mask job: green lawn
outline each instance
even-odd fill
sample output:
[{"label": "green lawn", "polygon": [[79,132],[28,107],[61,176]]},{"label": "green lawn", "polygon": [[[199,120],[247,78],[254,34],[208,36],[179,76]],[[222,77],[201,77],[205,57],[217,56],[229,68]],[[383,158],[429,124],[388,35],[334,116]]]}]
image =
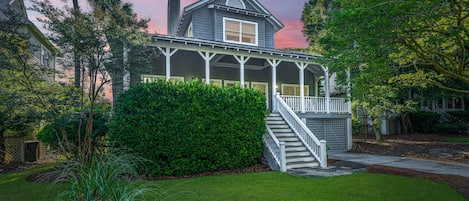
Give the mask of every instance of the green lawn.
[{"label": "green lawn", "polygon": [[[277,172],[266,172],[247,174],[199,177],[187,179],[156,181],[152,182],[148,181],[135,183],[144,185],[153,186],[155,193],[163,193],[167,200],[295,200],[397,200],[402,201],[406,200],[413,201],[417,200],[434,201],[448,200],[455,201],[466,200],[446,184],[434,183],[428,180],[410,178],[385,175],[380,175],[361,173],[351,175],[326,178],[309,178],[299,177]],[[25,181],[26,175],[49,167],[43,167],[18,173],[0,175],[0,200],[4,201],[43,200],[53,200],[60,189],[67,185],[53,185],[45,183],[33,183]],[[154,197],[150,197],[146,200],[154,200]]]}]

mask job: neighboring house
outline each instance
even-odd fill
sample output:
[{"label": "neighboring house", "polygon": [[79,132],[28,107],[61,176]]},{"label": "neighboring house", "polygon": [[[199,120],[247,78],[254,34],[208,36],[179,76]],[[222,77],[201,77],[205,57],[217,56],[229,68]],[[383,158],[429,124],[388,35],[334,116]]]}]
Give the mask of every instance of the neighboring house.
[{"label": "neighboring house", "polygon": [[[267,107],[273,112],[267,119],[268,132],[264,137],[266,158],[272,167],[284,170],[291,168],[326,166],[326,144],[320,140],[327,140],[327,148],[331,151],[343,151],[351,149],[351,119],[350,104],[343,98],[331,98],[329,90],[329,76],[328,68],[319,64],[315,60],[320,56],[299,52],[274,49],[274,34],[285,26],[256,0],[200,0],[184,8],[181,15],[179,0],[168,0],[168,35],[154,35],[151,45],[157,47],[161,52],[161,57],[155,61],[148,74],[131,74],[126,86],[142,82],[149,82],[160,79],[171,81],[190,81],[197,79],[203,82],[223,87],[229,87],[237,84],[244,88],[251,88],[261,91],[267,98]],[[324,79],[325,87],[325,97],[318,97],[318,84],[320,79]]]},{"label": "neighboring house", "polygon": [[[33,23],[29,20],[23,0],[0,0],[0,19],[5,19],[10,16],[6,14],[7,9],[19,13],[22,17],[21,22],[22,26],[21,29],[30,36],[30,41],[33,53],[32,63],[43,65],[50,70],[50,74],[45,78],[53,82],[54,78],[56,56],[59,55],[59,51],[55,47]],[[33,136],[22,138],[6,136],[5,140],[6,150],[6,158],[7,162],[16,162],[33,161],[40,157],[44,156],[46,148],[42,143],[35,141]]]},{"label": "neighboring house", "polygon": [[54,80],[54,76],[56,56],[59,55],[59,51],[29,19],[28,17],[26,8],[23,0],[0,0],[0,18],[4,18],[9,17],[2,11],[7,10],[12,10],[22,14],[23,18],[21,22],[23,25],[22,29],[30,36],[30,41],[33,47],[34,57],[32,62],[36,62],[47,67],[51,72],[51,77],[49,78],[52,82]]}]

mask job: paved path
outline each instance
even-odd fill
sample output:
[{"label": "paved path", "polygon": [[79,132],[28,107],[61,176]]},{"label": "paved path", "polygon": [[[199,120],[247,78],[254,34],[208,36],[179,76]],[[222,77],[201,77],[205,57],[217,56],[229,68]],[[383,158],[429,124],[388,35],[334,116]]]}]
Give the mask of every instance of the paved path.
[{"label": "paved path", "polygon": [[365,171],[367,166],[372,165],[381,165],[400,168],[405,168],[423,172],[442,174],[448,174],[469,177],[469,165],[462,165],[422,160],[403,158],[405,157],[386,156],[355,153],[347,153],[332,153],[328,155],[330,159],[340,160],[339,161],[326,169],[312,169],[308,168],[302,169],[289,170],[289,173],[298,175],[314,177],[343,175],[350,174],[361,171]]}]

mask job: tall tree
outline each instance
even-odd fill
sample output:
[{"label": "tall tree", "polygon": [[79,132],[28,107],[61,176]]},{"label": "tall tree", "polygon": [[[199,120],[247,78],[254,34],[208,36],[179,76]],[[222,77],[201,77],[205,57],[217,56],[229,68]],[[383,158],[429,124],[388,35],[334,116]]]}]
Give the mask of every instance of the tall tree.
[{"label": "tall tree", "polygon": [[[145,34],[147,27],[148,19],[142,19],[138,18],[132,7],[132,4],[118,0],[89,0],[90,3],[94,9],[94,14],[103,25],[103,31],[109,44],[110,49],[112,56],[112,61],[105,65],[112,79],[113,102],[117,102],[117,97],[123,92],[124,86],[124,77],[127,72],[138,70],[139,66],[131,66],[124,61],[129,59],[128,53],[132,46],[143,42],[147,42],[149,40],[138,36]],[[143,50],[135,48],[131,50],[137,52]],[[150,54],[146,57],[151,57],[155,55]]]},{"label": "tall tree", "polygon": [[[329,34],[324,38],[323,43],[328,53],[338,55],[341,61],[350,61],[359,59],[359,63],[378,63],[389,68],[408,68],[412,70],[403,70],[407,73],[399,75],[394,81],[406,82],[416,84],[431,84],[450,91],[469,94],[469,5],[468,0],[417,0],[399,1],[389,0],[385,1],[377,0],[366,0],[362,1],[346,0],[344,1],[335,1],[340,8],[334,10],[326,26]],[[446,84],[450,81],[460,82],[461,86],[451,86]],[[354,41],[359,45],[358,51],[354,51],[353,45]]]},{"label": "tall tree", "polygon": [[322,48],[320,43],[320,39],[327,33],[324,26],[326,21],[328,17],[328,13],[332,11],[332,0],[310,0],[305,3],[301,19],[304,25],[303,32],[307,37],[309,43],[310,49],[316,53],[322,53]]}]

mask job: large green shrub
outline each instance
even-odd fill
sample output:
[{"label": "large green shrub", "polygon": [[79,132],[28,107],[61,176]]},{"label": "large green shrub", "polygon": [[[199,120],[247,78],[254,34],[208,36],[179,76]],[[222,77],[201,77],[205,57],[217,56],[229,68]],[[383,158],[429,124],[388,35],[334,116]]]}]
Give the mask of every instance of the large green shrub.
[{"label": "large green shrub", "polygon": [[433,133],[436,131],[435,130],[434,126],[439,123],[440,117],[439,113],[423,111],[417,111],[419,112],[414,112],[410,114],[410,118],[412,123],[412,125],[414,132],[419,133]]},{"label": "large green shrub", "polygon": [[447,122],[443,123],[440,123],[435,125],[435,129],[437,133],[450,134],[463,134],[467,131],[468,125],[467,127],[467,123],[459,122]]},{"label": "large green shrub", "polygon": [[[38,132],[37,137],[38,140],[49,145],[54,149],[59,149],[61,144],[67,151],[75,153],[79,143],[79,139],[83,142],[85,138],[85,133],[89,112],[90,111],[79,112],[81,111],[73,111],[66,113],[62,116],[47,124]],[[97,149],[104,149],[102,145],[104,138],[108,131],[108,127],[107,124],[110,118],[110,107],[105,104],[97,105],[93,113],[93,129],[91,134],[92,146]],[[80,131],[80,139],[78,135],[78,131]]]},{"label": "large green shrub", "polygon": [[452,112],[447,112],[455,118],[454,122],[455,121],[464,122],[464,123],[469,124],[469,111],[456,111]]},{"label": "large green shrub", "polygon": [[202,84],[195,81],[188,83],[172,84],[164,82],[145,84],[140,84],[132,88],[120,97],[110,124],[110,140],[118,146],[125,146],[152,161],[150,176],[173,175],[182,175],[213,171],[246,167],[257,163],[262,151],[262,136],[266,128],[264,119],[266,115],[265,97],[260,93],[253,90],[236,87],[232,88],[220,88],[215,86]]}]

